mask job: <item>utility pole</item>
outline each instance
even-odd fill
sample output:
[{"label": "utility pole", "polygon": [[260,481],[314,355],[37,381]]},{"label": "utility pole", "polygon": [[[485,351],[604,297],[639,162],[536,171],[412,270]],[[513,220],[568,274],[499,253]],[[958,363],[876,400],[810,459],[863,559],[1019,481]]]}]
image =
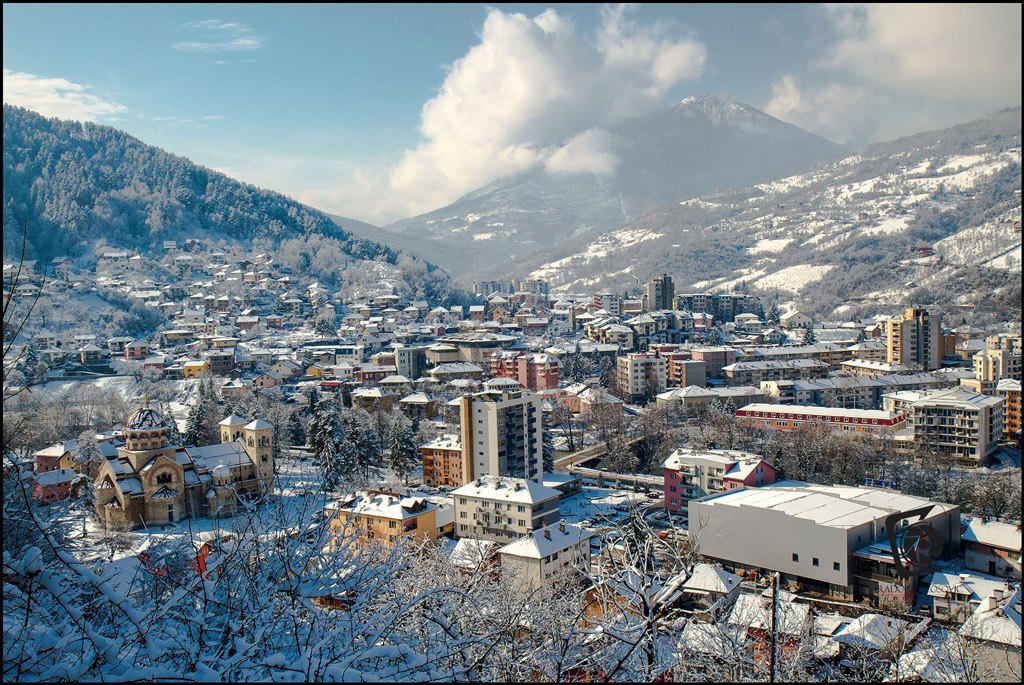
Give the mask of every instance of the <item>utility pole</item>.
[{"label": "utility pole", "polygon": [[770,666],[769,682],[776,683],[777,636],[777,616],[779,573],[774,571],[772,578],[772,587],[770,641],[769,668]]}]

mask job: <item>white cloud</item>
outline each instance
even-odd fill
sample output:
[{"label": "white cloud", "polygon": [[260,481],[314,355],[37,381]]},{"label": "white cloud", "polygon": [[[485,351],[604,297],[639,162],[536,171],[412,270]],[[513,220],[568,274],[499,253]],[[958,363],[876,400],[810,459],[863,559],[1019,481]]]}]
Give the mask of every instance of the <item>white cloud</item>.
[{"label": "white cloud", "polygon": [[553,153],[544,163],[546,171],[555,174],[587,173],[601,175],[611,175],[614,171],[618,160],[610,148],[611,138],[607,131],[594,128],[577,136]]},{"label": "white cloud", "polygon": [[995,107],[1012,101],[1019,102],[1021,94],[1021,4],[882,5],[837,6],[830,8],[842,36],[828,62],[830,66],[860,77],[870,83],[947,101],[973,100]]},{"label": "white cloud", "polygon": [[89,92],[88,87],[62,78],[51,78],[3,69],[3,102],[10,104],[20,106],[37,112],[46,116],[83,121],[93,121],[102,120],[113,121],[116,114],[127,112],[126,107]]},{"label": "white cloud", "polygon": [[845,5],[828,7],[826,12],[836,31],[836,39],[805,74],[783,74],[774,82],[772,97],[764,107],[768,113],[842,143],[859,144],[952,125],[1009,106],[1021,104],[1021,5],[927,5]]},{"label": "white cloud", "polygon": [[[426,140],[404,154],[398,165],[387,174],[386,187],[363,202],[389,202],[391,211],[406,216],[437,208],[490,181],[546,163],[554,154],[558,157],[549,166],[564,172],[576,164],[583,171],[595,169],[604,174],[615,161],[596,133],[565,144],[587,132],[663,105],[668,90],[679,82],[699,78],[706,60],[704,44],[689,37],[671,33],[665,26],[639,26],[629,20],[625,9],[619,7],[603,10],[603,25],[595,37],[582,36],[572,24],[551,8],[534,17],[492,9],[487,14],[478,43],[451,66],[438,94],[422,107],[420,130]],[[601,141],[605,148],[592,148]]]},{"label": "white cloud", "polygon": [[194,39],[182,41],[173,45],[174,49],[181,51],[206,53],[245,52],[263,49],[265,39],[246,25],[238,22],[227,22],[216,19],[190,22],[180,27],[196,35]]}]

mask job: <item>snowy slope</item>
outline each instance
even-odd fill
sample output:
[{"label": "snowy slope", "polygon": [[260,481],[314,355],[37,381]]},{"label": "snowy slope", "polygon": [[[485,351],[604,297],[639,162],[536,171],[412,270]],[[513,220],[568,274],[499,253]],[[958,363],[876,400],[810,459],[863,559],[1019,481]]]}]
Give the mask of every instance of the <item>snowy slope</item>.
[{"label": "snowy slope", "polygon": [[[677,292],[691,288],[723,291],[742,286],[768,294],[805,295],[827,293],[834,283],[843,282],[854,299],[878,291],[869,281],[939,282],[963,268],[984,266],[1020,272],[1020,109],[1013,109],[938,132],[931,132],[873,146],[856,155],[821,164],[804,173],[664,205],[588,244],[569,241],[553,249],[550,258],[525,263],[515,275],[546,277],[561,291],[597,286],[619,291],[662,272],[675,276]],[[887,264],[872,275],[870,264]],[[635,243],[638,235],[647,236],[642,244]]]}]

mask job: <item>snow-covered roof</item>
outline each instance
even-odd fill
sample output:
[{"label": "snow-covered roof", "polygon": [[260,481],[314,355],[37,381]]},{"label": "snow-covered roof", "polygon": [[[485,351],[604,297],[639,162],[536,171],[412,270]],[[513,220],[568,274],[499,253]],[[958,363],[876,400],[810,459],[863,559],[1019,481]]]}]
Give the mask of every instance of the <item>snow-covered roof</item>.
[{"label": "snow-covered roof", "polygon": [[484,476],[469,483],[454,491],[452,495],[456,497],[470,497],[513,502],[525,504],[533,504],[559,497],[559,491],[545,486],[532,480],[508,477]]},{"label": "snow-covered roof", "polygon": [[1012,524],[995,521],[984,521],[979,518],[972,518],[962,536],[962,541],[976,542],[1020,553],[1022,548],[1022,532],[1019,524]]},{"label": "snow-covered roof", "polygon": [[[772,600],[768,597],[752,594],[741,594],[737,599],[726,621],[729,625],[747,628],[769,629],[771,625],[771,608]],[[777,624],[779,632],[790,635],[798,635],[803,634],[810,618],[810,606],[783,599],[781,595],[777,603]]]},{"label": "snow-covered roof", "polygon": [[358,514],[398,520],[402,520],[419,515],[427,511],[436,510],[437,506],[423,498],[401,497],[394,495],[374,493],[359,492],[354,495],[339,501],[334,508]]},{"label": "snow-covered roof", "polygon": [[241,425],[246,423],[246,420],[241,417],[232,414],[220,421],[218,425],[224,426],[228,426]]},{"label": "snow-covered roof", "polygon": [[594,535],[590,531],[581,526],[557,522],[533,531],[520,539],[506,545],[499,550],[499,554],[537,559],[541,559],[584,542]]},{"label": "snow-covered roof", "polygon": [[871,613],[867,613],[856,618],[842,629],[834,638],[838,642],[853,646],[878,650],[883,650],[901,637],[905,632],[909,623],[897,617]]},{"label": "snow-covered roof", "polygon": [[450,556],[453,565],[464,568],[478,569],[480,564],[488,558],[497,545],[495,541],[472,538],[460,538]]},{"label": "snow-covered roof", "polygon": [[251,459],[239,443],[235,442],[215,444],[201,447],[186,447],[185,450],[190,458],[200,467],[211,471],[221,464],[229,466],[239,466],[252,464]]},{"label": "snow-covered roof", "polygon": [[262,430],[271,429],[274,427],[266,421],[261,419],[257,419],[249,423],[244,426],[244,430]]},{"label": "snow-covered roof", "polygon": [[683,585],[684,591],[701,593],[710,592],[727,594],[743,581],[741,577],[709,564],[701,563],[695,566],[692,574]]}]

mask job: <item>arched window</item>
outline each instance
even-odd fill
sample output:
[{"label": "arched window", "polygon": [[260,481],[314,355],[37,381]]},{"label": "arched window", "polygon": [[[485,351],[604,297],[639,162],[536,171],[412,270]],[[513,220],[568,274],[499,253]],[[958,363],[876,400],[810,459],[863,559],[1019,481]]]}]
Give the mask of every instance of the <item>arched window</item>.
[{"label": "arched window", "polygon": [[254,442],[251,436],[249,436],[247,442],[248,442],[248,446],[252,447],[254,446]]},{"label": "arched window", "polygon": [[172,482],[173,477],[172,472],[166,471],[157,475],[156,480],[157,484],[168,484]]}]

